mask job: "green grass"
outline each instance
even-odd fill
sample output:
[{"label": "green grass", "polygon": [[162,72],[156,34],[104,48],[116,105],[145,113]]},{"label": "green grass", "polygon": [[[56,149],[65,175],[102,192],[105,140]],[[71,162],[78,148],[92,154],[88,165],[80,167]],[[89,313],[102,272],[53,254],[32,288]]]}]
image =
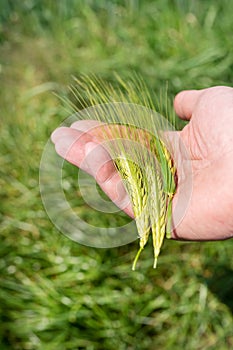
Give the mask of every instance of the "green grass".
[{"label": "green grass", "polygon": [[[168,82],[171,97],[181,89],[206,87],[219,84],[231,85],[233,69],[232,26],[231,2],[227,1],[104,1],[54,1],[36,0],[14,1],[2,0],[0,6],[0,55],[1,59],[0,122],[0,173],[0,228],[1,234],[0,257],[0,337],[1,349],[63,350],[68,349],[107,350],[202,349],[225,350],[233,347],[232,317],[233,309],[233,274],[232,241],[208,243],[181,243],[167,241],[163,247],[157,270],[151,268],[152,250],[148,247],[143,253],[136,272],[131,272],[131,265],[139,242],[113,249],[96,249],[79,245],[60,234],[49,220],[41,202],[38,184],[39,163],[43,149],[53,129],[59,125],[67,115],[60,101],[52,92],[69,97],[66,86],[72,82],[71,76],[86,73],[94,73],[109,81],[113,81],[113,70],[126,79],[136,70],[156,93]],[[66,164],[67,171],[72,174],[73,168]],[[96,215],[92,220],[107,220]]]}]

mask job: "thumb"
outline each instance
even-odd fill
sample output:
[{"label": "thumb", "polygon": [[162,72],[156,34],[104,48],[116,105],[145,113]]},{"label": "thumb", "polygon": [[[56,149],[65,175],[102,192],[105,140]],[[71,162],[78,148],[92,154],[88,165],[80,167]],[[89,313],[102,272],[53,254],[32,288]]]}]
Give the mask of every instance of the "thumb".
[{"label": "thumb", "polygon": [[186,120],[190,120],[195,109],[195,107],[201,94],[202,94],[202,90],[185,90],[177,94],[174,100],[174,108],[177,114],[181,119]]}]

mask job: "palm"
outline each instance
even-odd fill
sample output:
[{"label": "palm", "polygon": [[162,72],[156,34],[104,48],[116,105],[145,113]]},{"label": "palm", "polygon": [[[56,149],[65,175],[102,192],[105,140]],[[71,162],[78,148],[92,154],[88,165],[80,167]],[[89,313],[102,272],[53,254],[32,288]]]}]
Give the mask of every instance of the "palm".
[{"label": "palm", "polygon": [[[182,130],[180,135],[182,140],[190,153],[193,174],[192,178],[193,188],[188,208],[182,222],[178,224],[175,233],[178,237],[188,239],[205,240],[229,238],[233,232],[233,220],[231,219],[233,206],[233,194],[231,187],[233,172],[232,159],[233,161],[233,89],[221,87],[217,87],[200,91],[190,91],[184,92],[177,96],[175,103],[175,107],[178,114],[185,119],[191,119],[188,125]],[[190,198],[185,198],[187,190],[187,179],[190,180],[190,174],[185,174],[185,180],[180,189],[180,194],[185,201]]]}]

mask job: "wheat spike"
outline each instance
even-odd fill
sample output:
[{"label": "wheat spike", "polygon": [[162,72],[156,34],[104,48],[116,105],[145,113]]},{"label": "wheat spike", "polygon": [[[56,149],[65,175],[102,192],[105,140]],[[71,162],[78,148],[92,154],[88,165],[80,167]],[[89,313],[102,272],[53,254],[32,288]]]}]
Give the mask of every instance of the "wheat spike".
[{"label": "wheat spike", "polygon": [[103,128],[103,138],[106,142],[109,138],[115,140],[107,148],[124,183],[131,201],[140,241],[140,246],[133,263],[133,270],[135,269],[137,261],[151,234],[154,248],[154,267],[158,266],[157,261],[165,235],[170,238],[171,230],[171,211],[172,199],[176,190],[176,184],[175,180],[176,170],[173,160],[166,144],[166,139],[162,138],[166,123],[155,117],[156,112],[151,95],[142,79],[136,78],[128,82],[117,76],[118,87],[114,88],[111,84],[105,82],[94,76],[76,79],[76,85],[70,88],[82,107],[92,106],[97,108],[87,108],[77,114],[84,119],[95,119],[105,123],[108,127]]}]

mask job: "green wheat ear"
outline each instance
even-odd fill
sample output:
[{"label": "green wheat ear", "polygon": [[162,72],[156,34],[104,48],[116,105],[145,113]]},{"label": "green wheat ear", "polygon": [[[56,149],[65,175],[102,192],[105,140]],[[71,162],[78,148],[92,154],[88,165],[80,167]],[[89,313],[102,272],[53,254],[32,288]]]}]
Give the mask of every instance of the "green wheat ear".
[{"label": "green wheat ear", "polygon": [[169,239],[171,235],[171,219],[172,199],[176,190],[176,169],[169,151],[164,131],[167,129],[168,121],[174,125],[174,113],[168,109],[166,93],[160,107],[165,111],[167,119],[155,118],[157,114],[153,98],[144,82],[139,77],[126,82],[117,75],[116,79],[117,87],[103,81],[94,76],[87,76],[75,80],[77,84],[71,87],[71,91],[77,100],[79,107],[94,107],[85,109],[83,113],[78,110],[79,117],[86,119],[95,119],[108,125],[103,130],[102,138],[107,142],[110,134],[114,142],[110,142],[107,148],[124,183],[130,198],[140,241],[140,246],[131,268],[135,270],[136,264],[141,253],[148,241],[150,235],[152,235],[154,254],[154,269],[157,265],[157,261],[165,235]]}]

